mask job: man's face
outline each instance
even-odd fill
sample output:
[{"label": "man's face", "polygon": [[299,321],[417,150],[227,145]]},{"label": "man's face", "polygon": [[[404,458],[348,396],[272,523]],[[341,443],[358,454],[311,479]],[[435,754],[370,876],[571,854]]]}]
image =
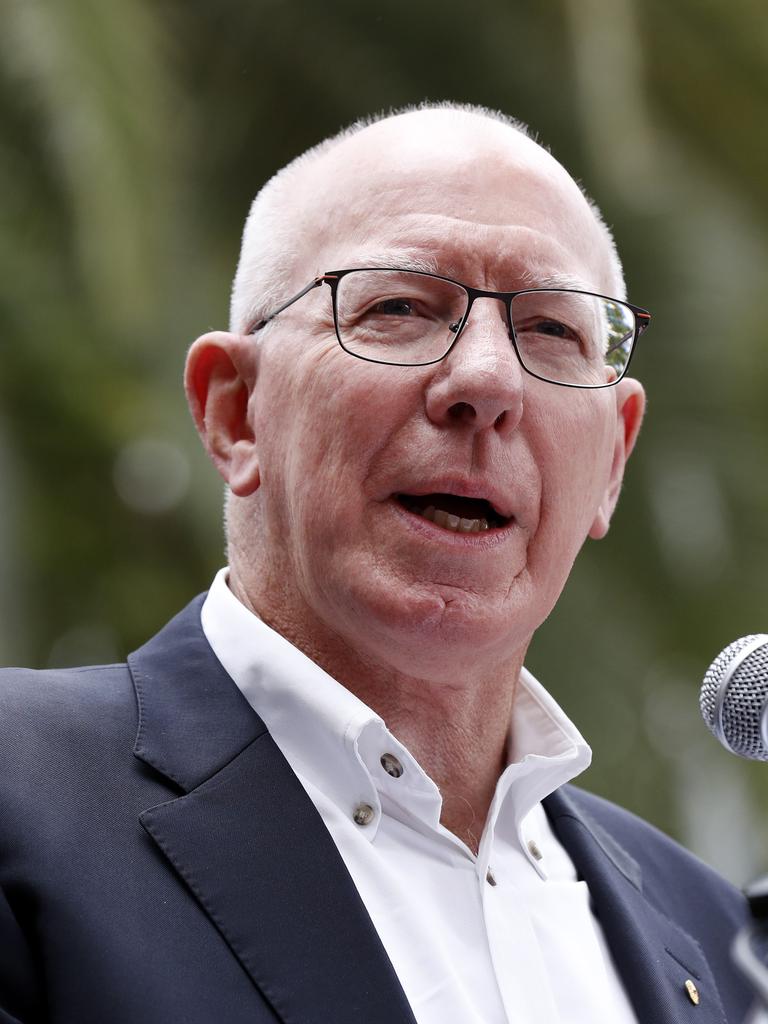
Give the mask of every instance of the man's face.
[{"label": "man's face", "polygon": [[[258,373],[249,406],[260,475],[254,540],[267,554],[260,574],[270,590],[254,603],[293,636],[334,635],[377,663],[427,678],[516,657],[554,605],[586,534],[603,532],[624,459],[613,459],[625,426],[617,412],[617,390],[584,391],[554,386],[524,374],[507,336],[502,303],[479,299],[453,352],[438,365],[408,368],[372,364],[350,357],[336,342],[328,287],[324,284],[276,319],[258,339]],[[416,114],[377,125],[343,143],[311,171],[306,254],[295,271],[297,289],[318,273],[373,264],[417,268],[427,261],[436,272],[485,289],[512,290],[565,279],[604,294],[608,289],[606,246],[576,185],[546,153],[506,128],[472,118],[459,128],[439,115]],[[459,533],[422,515],[427,503],[490,522],[492,528]]]}]

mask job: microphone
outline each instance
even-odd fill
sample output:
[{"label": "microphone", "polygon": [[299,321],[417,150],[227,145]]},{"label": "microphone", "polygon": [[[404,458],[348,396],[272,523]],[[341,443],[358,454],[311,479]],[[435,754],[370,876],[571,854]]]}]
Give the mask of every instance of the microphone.
[{"label": "microphone", "polygon": [[758,761],[768,761],[768,634],[752,634],[736,640],[723,650],[707,670],[700,692],[700,709],[706,725],[723,746],[737,756]]},{"label": "microphone", "polygon": [[[726,749],[743,758],[768,762],[768,634],[752,634],[736,640],[723,650],[707,670],[700,692],[700,709],[706,725]],[[755,998],[745,1024],[768,1024],[768,973],[764,953],[768,936],[768,875],[748,886],[745,893],[751,913],[751,921],[741,927],[731,946],[732,961],[753,990]]]}]

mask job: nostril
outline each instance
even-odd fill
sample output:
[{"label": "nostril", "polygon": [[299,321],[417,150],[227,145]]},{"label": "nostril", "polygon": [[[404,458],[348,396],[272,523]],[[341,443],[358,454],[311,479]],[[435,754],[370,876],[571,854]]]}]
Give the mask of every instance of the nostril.
[{"label": "nostril", "polygon": [[458,421],[471,421],[475,419],[477,414],[474,408],[471,404],[464,402],[457,402],[450,406],[449,410],[449,414],[452,419]]},{"label": "nostril", "polygon": [[506,411],[502,411],[497,417],[494,422],[494,427],[498,428],[502,426],[505,420],[507,414]]}]

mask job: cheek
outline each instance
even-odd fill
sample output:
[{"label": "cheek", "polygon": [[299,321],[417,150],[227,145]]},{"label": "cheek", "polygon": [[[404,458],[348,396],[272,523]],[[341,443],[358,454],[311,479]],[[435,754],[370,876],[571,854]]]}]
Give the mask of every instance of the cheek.
[{"label": "cheek", "polygon": [[612,417],[604,402],[589,404],[577,401],[571,407],[551,409],[538,425],[537,435],[540,439],[537,454],[542,480],[542,522],[565,547],[572,548],[574,557],[591,526],[608,484],[613,452]]},{"label": "cheek", "polygon": [[263,403],[255,426],[263,464],[262,485],[265,496],[278,497],[284,508],[283,518],[294,533],[333,535],[346,520],[350,528],[360,519],[366,491],[366,482],[404,420],[408,418],[411,399],[395,368],[374,366],[349,356],[335,346],[298,357],[290,371],[262,378]]}]

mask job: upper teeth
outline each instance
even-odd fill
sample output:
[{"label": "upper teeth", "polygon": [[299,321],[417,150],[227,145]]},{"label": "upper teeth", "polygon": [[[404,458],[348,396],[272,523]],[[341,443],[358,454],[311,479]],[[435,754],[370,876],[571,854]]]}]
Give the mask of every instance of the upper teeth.
[{"label": "upper teeth", "polygon": [[454,515],[430,505],[424,510],[414,507],[410,510],[416,513],[444,528],[457,532],[478,532],[488,530],[489,524],[485,518],[469,519]]}]

